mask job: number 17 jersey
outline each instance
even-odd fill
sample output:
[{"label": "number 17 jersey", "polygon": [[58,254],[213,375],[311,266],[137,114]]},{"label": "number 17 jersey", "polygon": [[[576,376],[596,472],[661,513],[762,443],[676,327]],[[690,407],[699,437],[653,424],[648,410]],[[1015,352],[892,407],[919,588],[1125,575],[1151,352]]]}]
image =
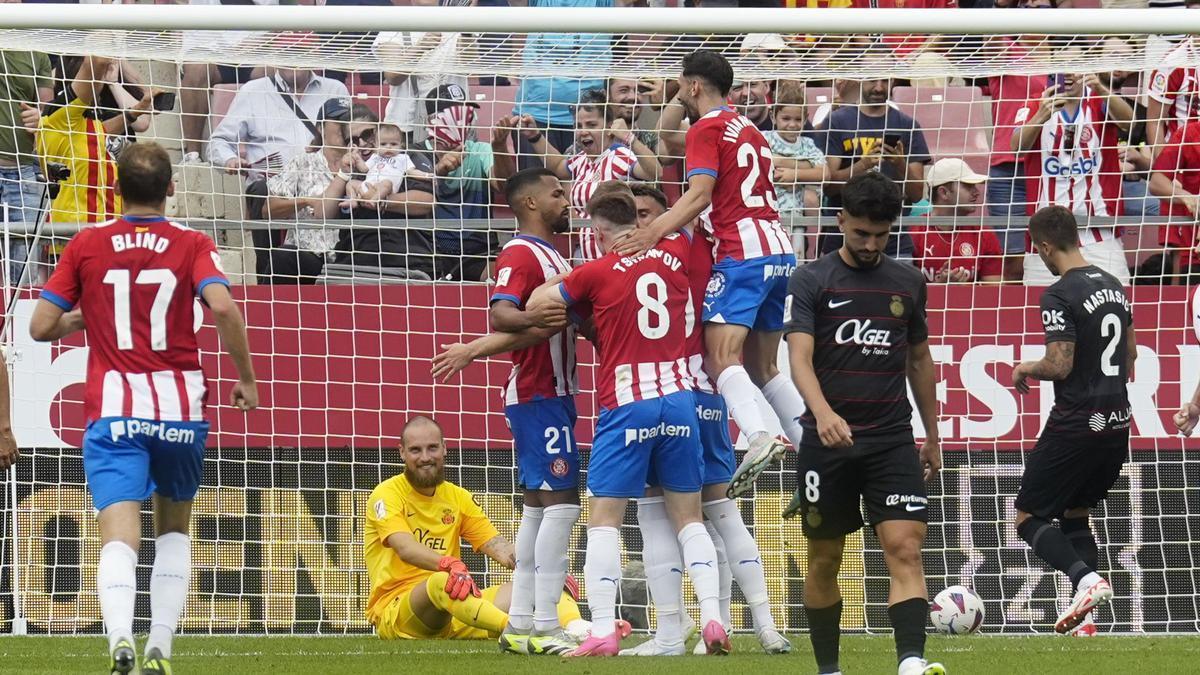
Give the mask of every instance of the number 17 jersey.
[{"label": "number 17 jersey", "polygon": [[88,422],[104,417],[127,417],[163,421],[203,421],[207,388],[194,329],[198,310],[194,300],[209,283],[228,285],[213,241],[199,232],[161,217],[135,217],[129,216],[82,230],[70,241],[40,297],[67,311],[80,307],[84,317],[89,350],[86,383],[85,412]]}]

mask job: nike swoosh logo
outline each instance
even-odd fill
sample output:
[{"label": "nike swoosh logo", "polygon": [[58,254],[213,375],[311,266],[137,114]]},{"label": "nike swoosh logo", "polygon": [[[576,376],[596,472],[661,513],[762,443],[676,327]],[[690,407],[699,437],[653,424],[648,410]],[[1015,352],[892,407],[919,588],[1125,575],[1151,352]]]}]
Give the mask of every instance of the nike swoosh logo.
[{"label": "nike swoosh logo", "polygon": [[927,508],[923,505],[909,503],[905,505],[906,511],[911,512],[921,510]]},{"label": "nike swoosh logo", "polygon": [[408,512],[410,513],[406,513],[406,517],[410,517],[410,518],[416,515],[416,513],[414,512]]},{"label": "nike swoosh logo", "polygon": [[831,310],[851,303],[853,300],[847,300],[836,302],[833,300],[828,301],[828,306]]}]

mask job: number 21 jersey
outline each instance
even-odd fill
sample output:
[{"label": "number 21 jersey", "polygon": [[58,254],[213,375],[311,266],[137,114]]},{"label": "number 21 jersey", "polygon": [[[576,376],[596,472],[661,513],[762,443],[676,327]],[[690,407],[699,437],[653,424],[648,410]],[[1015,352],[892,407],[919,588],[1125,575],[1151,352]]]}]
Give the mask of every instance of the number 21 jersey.
[{"label": "number 21 jersey", "polygon": [[194,299],[211,283],[230,285],[221,268],[214,242],[203,234],[161,217],[135,217],[128,216],[79,231],[69,243],[40,297],[67,311],[80,306],[84,317],[89,351],[86,384],[85,414],[89,422],[104,417],[128,417],[165,421],[203,421],[207,384],[200,363],[194,325],[197,317]]}]

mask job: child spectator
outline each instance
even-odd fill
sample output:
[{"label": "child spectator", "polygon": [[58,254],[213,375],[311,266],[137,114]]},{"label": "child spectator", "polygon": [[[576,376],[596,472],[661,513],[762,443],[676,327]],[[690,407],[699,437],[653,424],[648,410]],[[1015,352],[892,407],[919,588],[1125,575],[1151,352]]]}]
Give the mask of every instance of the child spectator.
[{"label": "child spectator", "polygon": [[810,137],[803,134],[806,120],[806,105],[803,87],[780,86],[779,99],[771,109],[774,130],[763,132],[772,151],[775,170],[773,179],[776,184],[777,208],[780,214],[809,215],[818,215],[822,199],[821,184],[826,178],[826,160],[823,152]]},{"label": "child spectator", "polygon": [[376,152],[366,161],[367,173],[363,180],[352,180],[347,184],[346,191],[347,199],[339,203],[342,208],[353,209],[360,205],[371,206],[398,191],[406,178],[428,181],[433,180],[434,174],[417,169],[411,159],[405,152],[405,135],[398,125],[384,123],[378,127]]}]

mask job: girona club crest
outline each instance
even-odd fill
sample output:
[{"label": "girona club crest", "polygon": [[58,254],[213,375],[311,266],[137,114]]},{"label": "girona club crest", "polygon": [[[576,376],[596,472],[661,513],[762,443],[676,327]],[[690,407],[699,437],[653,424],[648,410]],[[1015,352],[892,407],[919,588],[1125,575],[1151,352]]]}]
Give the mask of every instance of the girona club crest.
[{"label": "girona club crest", "polygon": [[565,477],[569,471],[568,463],[563,458],[556,458],[551,462],[550,469],[551,473],[556,477],[561,478]]}]

